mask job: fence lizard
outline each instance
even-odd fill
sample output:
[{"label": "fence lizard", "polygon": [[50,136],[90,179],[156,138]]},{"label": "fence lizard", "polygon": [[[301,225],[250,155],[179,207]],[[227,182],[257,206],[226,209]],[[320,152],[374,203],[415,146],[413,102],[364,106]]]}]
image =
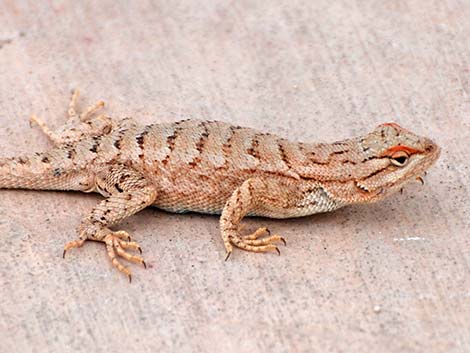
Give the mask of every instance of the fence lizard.
[{"label": "fence lizard", "polygon": [[260,252],[279,251],[275,243],[286,242],[280,235],[271,235],[267,228],[260,228],[252,234],[242,235],[241,219],[246,216],[261,216],[273,218],[299,217],[321,212],[328,212],[350,204],[375,202],[401,189],[406,182],[418,178],[432,165],[439,156],[440,148],[430,139],[418,136],[394,123],[382,124],[364,136],[333,143],[308,143],[292,142],[278,136],[222,122],[190,120],[141,126],[129,118],[119,121],[97,113],[105,104],[100,101],[79,114],[76,107],[79,93],[75,91],[69,106],[67,123],[53,131],[39,118],[33,115],[31,121],[39,126],[55,146],[46,152],[11,158],[0,158],[0,188],[11,188],[53,190],[71,190],[99,193],[105,197],[79,225],[79,238],[65,245],[64,251],[81,246],[88,240],[103,241],[113,265],[131,279],[131,271],[120,263],[120,258],[147,266],[141,257],[131,254],[129,250],[142,250],[126,231],[114,231],[110,229],[126,218],[151,205],[173,212],[192,211],[220,215],[220,229],[228,260],[234,246],[247,251]]}]

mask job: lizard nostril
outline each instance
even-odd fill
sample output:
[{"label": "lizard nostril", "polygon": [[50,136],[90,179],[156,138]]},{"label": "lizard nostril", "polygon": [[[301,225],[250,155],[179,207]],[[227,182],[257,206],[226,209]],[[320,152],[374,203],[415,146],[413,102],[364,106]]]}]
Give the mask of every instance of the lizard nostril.
[{"label": "lizard nostril", "polygon": [[431,140],[427,140],[426,143],[425,148],[425,152],[428,154],[433,156],[433,160],[437,159],[439,157],[440,153],[440,147]]},{"label": "lizard nostril", "polygon": [[433,152],[436,148],[436,144],[435,146],[434,142],[430,141],[426,141],[426,145],[425,150],[427,152]]}]

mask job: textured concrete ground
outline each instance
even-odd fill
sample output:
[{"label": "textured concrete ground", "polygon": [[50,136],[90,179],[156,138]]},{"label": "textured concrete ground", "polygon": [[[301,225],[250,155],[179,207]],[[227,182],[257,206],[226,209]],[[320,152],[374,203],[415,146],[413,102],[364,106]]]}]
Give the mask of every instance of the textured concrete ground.
[{"label": "textured concrete ground", "polygon": [[27,117],[33,111],[55,126],[63,121],[71,87],[81,88],[87,103],[103,98],[109,105],[108,112],[115,116],[133,116],[142,122],[170,121],[188,117],[225,120],[306,141],[329,141],[364,133],[380,122],[395,121],[421,134],[434,137],[443,148],[442,157],[426,178],[426,185],[412,184],[405,192],[379,204],[346,208],[334,213],[287,221],[248,219],[250,228],[265,225],[288,238],[288,247],[282,249],[282,257],[235,252],[227,264],[216,217],[200,215],[174,215],[149,208],[122,224],[142,244],[150,269],[134,268],[133,284],[111,267],[101,244],[91,243],[61,259],[62,245],[76,237],[75,227],[100,197],[75,193],[0,191],[0,352],[126,351],[163,352],[470,352],[470,194],[469,146],[470,134],[470,2],[457,0],[363,1],[189,1],[22,1],[0,0],[0,154],[4,156],[47,149],[48,143],[37,129],[29,129]]}]

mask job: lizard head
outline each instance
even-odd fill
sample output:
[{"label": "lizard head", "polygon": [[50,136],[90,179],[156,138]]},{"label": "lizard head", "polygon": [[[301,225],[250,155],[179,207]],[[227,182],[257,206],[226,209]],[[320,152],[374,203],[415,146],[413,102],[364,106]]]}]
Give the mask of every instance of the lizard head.
[{"label": "lizard head", "polygon": [[381,199],[388,195],[401,189],[406,182],[417,179],[422,181],[422,176],[425,172],[437,159],[440,153],[440,148],[431,140],[425,137],[421,137],[401,127],[395,123],[386,123],[381,125],[360,140],[360,146],[364,153],[364,163],[369,163],[371,172],[356,179],[356,186],[367,194],[374,195],[372,201]]}]

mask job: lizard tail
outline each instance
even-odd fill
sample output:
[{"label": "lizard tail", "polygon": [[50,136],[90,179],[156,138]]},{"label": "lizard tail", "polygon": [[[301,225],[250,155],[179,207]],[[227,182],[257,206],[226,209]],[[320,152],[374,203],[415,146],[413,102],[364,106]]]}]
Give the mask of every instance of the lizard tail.
[{"label": "lizard tail", "polygon": [[67,165],[63,162],[59,163],[60,158],[56,156],[57,150],[51,150],[50,152],[38,153],[32,155],[8,158],[0,158],[0,189],[24,189],[47,190],[69,190],[86,191],[91,188],[88,175],[82,171]]}]

